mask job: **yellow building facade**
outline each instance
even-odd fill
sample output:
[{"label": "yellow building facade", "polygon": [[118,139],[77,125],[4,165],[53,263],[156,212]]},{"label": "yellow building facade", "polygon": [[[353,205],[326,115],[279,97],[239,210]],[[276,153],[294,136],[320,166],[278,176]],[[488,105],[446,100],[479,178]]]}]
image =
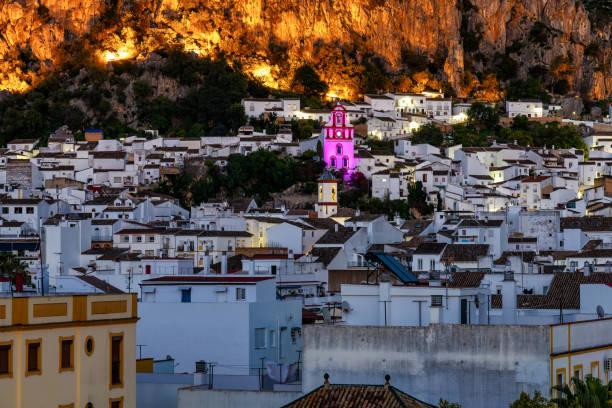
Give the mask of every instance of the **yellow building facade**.
[{"label": "yellow building facade", "polygon": [[612,372],[610,372],[610,360],[612,360],[612,318],[605,318],[596,320],[572,322],[563,324],[551,325],[551,334],[550,381],[551,389],[554,385],[563,384],[570,384],[571,377],[577,377],[584,379],[589,374],[600,379],[606,385],[612,378]]},{"label": "yellow building facade", "polygon": [[136,406],[136,355],[137,294],[95,295],[43,296],[0,298],[0,391],[2,408],[32,408],[37,407],[80,408],[127,408]]}]

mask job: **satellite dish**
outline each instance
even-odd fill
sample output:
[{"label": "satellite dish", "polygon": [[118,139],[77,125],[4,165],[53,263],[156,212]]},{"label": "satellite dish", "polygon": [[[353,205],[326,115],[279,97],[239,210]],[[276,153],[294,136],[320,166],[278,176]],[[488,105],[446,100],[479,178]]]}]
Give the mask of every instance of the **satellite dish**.
[{"label": "satellite dish", "polygon": [[605,316],[605,312],[602,306],[600,305],[598,305],[596,309],[597,314],[599,318],[604,318]]},{"label": "satellite dish", "polygon": [[348,302],[344,301],[343,301],[341,305],[342,311],[345,313],[352,311],[352,309],[350,307]]}]

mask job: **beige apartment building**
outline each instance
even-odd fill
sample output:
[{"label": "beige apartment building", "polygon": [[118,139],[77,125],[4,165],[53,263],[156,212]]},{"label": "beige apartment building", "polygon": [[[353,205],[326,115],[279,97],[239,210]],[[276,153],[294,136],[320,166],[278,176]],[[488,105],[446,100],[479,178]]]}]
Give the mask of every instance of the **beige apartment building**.
[{"label": "beige apartment building", "polygon": [[135,354],[137,310],[137,294],[93,295],[72,295],[0,297],[0,391],[2,408],[32,408],[36,407],[69,408],[130,408],[136,406]]},{"label": "beige apartment building", "polygon": [[551,339],[550,376],[551,388],[555,385],[570,384],[571,378],[576,377],[583,379],[588,375],[598,378],[606,385],[612,378],[612,347],[611,340],[612,318],[604,318],[595,320],[580,321],[551,325]]}]

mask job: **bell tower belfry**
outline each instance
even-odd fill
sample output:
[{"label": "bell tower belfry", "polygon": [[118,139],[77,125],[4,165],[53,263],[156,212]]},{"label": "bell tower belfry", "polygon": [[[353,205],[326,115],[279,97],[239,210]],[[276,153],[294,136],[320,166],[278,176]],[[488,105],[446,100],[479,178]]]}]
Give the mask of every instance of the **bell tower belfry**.
[{"label": "bell tower belfry", "polygon": [[329,170],[325,170],[318,180],[318,200],[315,208],[317,212],[318,218],[327,218],[336,214],[338,210],[338,203],[337,180]]},{"label": "bell tower belfry", "polygon": [[324,159],[327,168],[334,170],[346,169],[348,171],[354,170],[356,166],[354,155],[354,127],[348,122],[346,110],[343,106],[337,105],[331,110],[330,121],[323,127],[324,147]]}]

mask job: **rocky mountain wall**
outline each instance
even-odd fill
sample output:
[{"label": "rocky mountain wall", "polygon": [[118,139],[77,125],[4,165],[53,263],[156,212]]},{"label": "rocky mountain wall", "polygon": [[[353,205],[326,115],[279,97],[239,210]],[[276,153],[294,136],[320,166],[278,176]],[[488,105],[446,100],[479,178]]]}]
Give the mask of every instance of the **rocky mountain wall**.
[{"label": "rocky mountain wall", "polygon": [[[76,44],[102,61],[142,56],[161,47],[176,45],[202,55],[222,54],[240,62],[245,69],[268,86],[287,88],[296,69],[305,63],[311,63],[330,86],[330,92],[345,97],[355,97],[363,88],[359,79],[366,61],[372,60],[397,78],[425,70],[453,86],[461,97],[471,92],[465,80],[466,72],[481,74],[488,72],[502,54],[516,62],[516,74],[524,78],[536,68],[552,81],[566,79],[574,91],[597,98],[612,94],[611,24],[594,23],[597,19],[575,0],[401,0],[173,0],[1,0],[0,5],[0,88],[12,91],[25,91],[51,71],[58,69],[66,57],[67,44]],[[425,68],[406,58],[406,50],[427,62]]]}]

